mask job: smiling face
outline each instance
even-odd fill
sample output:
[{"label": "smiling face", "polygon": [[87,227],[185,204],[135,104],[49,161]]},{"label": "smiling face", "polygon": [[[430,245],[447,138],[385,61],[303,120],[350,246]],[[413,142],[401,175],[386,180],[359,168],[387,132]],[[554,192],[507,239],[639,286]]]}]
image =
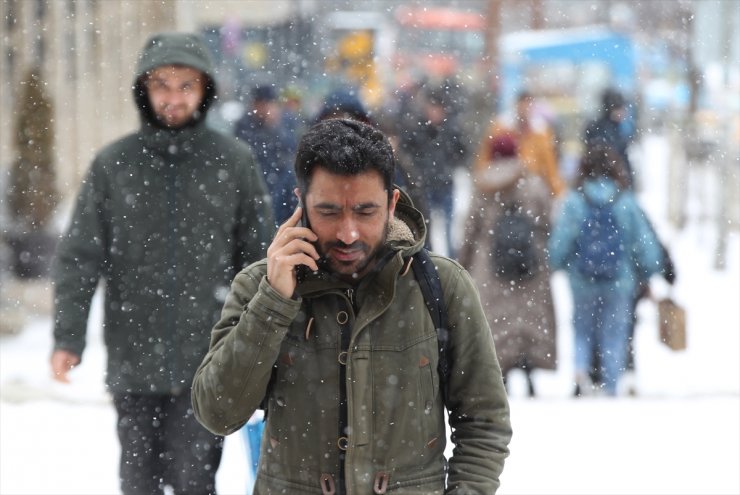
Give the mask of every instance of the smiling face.
[{"label": "smiling face", "polygon": [[155,68],[149,74],[146,80],[146,86],[150,104],[157,118],[166,126],[172,128],[179,128],[189,123],[200,106],[205,94],[205,79],[203,74],[196,69],[190,67],[169,65]]},{"label": "smiling face", "polygon": [[389,199],[381,174],[374,170],[348,176],[332,174],[319,166],[313,172],[308,192],[305,198],[310,227],[318,237],[317,245],[320,255],[325,258],[330,270],[347,281],[358,280],[368,273],[375,263],[377,254],[385,243],[389,220],[393,217],[400,193],[395,189]]}]

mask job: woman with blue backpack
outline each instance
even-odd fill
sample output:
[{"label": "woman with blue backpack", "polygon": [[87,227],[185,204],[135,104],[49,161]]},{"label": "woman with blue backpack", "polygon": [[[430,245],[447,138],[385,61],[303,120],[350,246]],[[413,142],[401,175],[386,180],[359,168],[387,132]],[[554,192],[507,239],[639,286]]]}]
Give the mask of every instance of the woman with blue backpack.
[{"label": "woman with blue backpack", "polygon": [[616,396],[618,381],[626,365],[629,334],[634,308],[632,301],[639,282],[661,271],[664,262],[661,245],[629,186],[629,177],[619,156],[610,147],[595,145],[586,149],[582,157],[573,188],[566,196],[557,215],[548,245],[552,270],[565,270],[568,275],[573,297],[573,321],[575,341],[575,397],[593,390],[589,375],[595,353],[600,359],[604,394]]}]

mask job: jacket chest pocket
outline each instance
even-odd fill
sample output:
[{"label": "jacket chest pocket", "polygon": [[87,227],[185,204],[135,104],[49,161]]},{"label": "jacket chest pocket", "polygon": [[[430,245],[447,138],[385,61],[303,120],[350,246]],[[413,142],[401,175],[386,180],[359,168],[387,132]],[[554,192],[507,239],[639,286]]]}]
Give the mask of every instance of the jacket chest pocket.
[{"label": "jacket chest pocket", "polygon": [[[401,452],[413,454],[401,456],[412,462],[419,461],[417,456],[430,455],[430,449],[444,431],[442,406],[439,391],[437,335],[430,322],[423,332],[410,329],[407,334],[415,337],[404,340],[383,338],[373,341],[366,362],[367,374],[373,382],[364,387],[358,387],[357,394],[365,395],[372,392],[373,397],[363,396],[359,407],[369,407],[372,412],[369,416],[373,433],[369,434],[368,441],[374,441],[381,458],[390,458]],[[353,365],[364,362],[353,359]],[[358,433],[365,430],[360,427]],[[373,327],[369,333],[373,335]]]}]

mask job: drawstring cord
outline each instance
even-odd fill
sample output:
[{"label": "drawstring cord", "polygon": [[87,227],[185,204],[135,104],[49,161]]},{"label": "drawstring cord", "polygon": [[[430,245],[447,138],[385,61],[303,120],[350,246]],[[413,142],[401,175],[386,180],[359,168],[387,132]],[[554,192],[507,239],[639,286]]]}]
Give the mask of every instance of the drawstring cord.
[{"label": "drawstring cord", "polygon": [[401,276],[405,276],[408,272],[411,266],[411,264],[413,261],[413,257],[409,257],[408,260],[408,261],[402,273],[401,272]]},{"label": "drawstring cord", "polygon": [[305,334],[305,340],[308,340],[310,336],[311,329],[314,322],[314,317],[310,317],[310,318],[306,327]]}]

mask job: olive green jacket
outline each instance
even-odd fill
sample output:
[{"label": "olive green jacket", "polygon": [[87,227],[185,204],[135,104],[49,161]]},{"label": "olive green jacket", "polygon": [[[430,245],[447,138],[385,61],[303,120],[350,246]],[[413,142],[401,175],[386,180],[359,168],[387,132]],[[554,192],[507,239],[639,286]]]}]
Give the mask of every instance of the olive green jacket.
[{"label": "olive green jacket", "polygon": [[105,147],[96,156],[82,184],[68,229],[58,247],[53,272],[55,288],[55,349],[64,349],[81,356],[85,347],[87,322],[92,297],[101,278],[104,282],[104,337],[108,355],[106,384],[113,393],[167,394],[180,392],[190,387],[194,373],[207,351],[210,335],[207,329],[217,321],[231,280],[239,270],[264,256],[266,244],[274,230],[269,204],[262,180],[249,148],[235,139],[205,128],[204,117],[214,92],[211,80],[201,113],[190,126],[175,130],[160,128],[151,116],[141,75],[151,68],[171,63],[191,66],[212,75],[207,51],[195,35],[173,34],[155,38],[142,54],[134,92],[142,118],[141,129]]},{"label": "olive green jacket", "polygon": [[[474,284],[466,271],[454,261],[432,254],[441,278],[449,319],[451,373],[447,408],[456,446],[448,464],[443,456],[447,440],[438,368],[437,334],[410,266],[410,256],[422,247],[425,233],[422,215],[408,205],[405,195],[396,208],[396,219],[391,221],[387,252],[375,270],[353,287],[322,272],[310,275],[296,288],[296,299],[283,298],[266,281],[266,260],[253,264],[236,276],[219,322],[212,331],[211,349],[196,373],[193,385],[193,403],[196,416],[213,433],[228,434],[240,429],[267,394],[268,409],[254,494],[286,493],[299,494],[342,493],[364,495],[386,486],[390,494],[495,493],[511,436],[508,403],[491,335]],[[340,396],[346,394],[348,431],[340,433]],[[341,456],[345,456],[346,493],[341,484]],[[342,350],[341,335],[344,330],[350,337],[346,352]]]}]

